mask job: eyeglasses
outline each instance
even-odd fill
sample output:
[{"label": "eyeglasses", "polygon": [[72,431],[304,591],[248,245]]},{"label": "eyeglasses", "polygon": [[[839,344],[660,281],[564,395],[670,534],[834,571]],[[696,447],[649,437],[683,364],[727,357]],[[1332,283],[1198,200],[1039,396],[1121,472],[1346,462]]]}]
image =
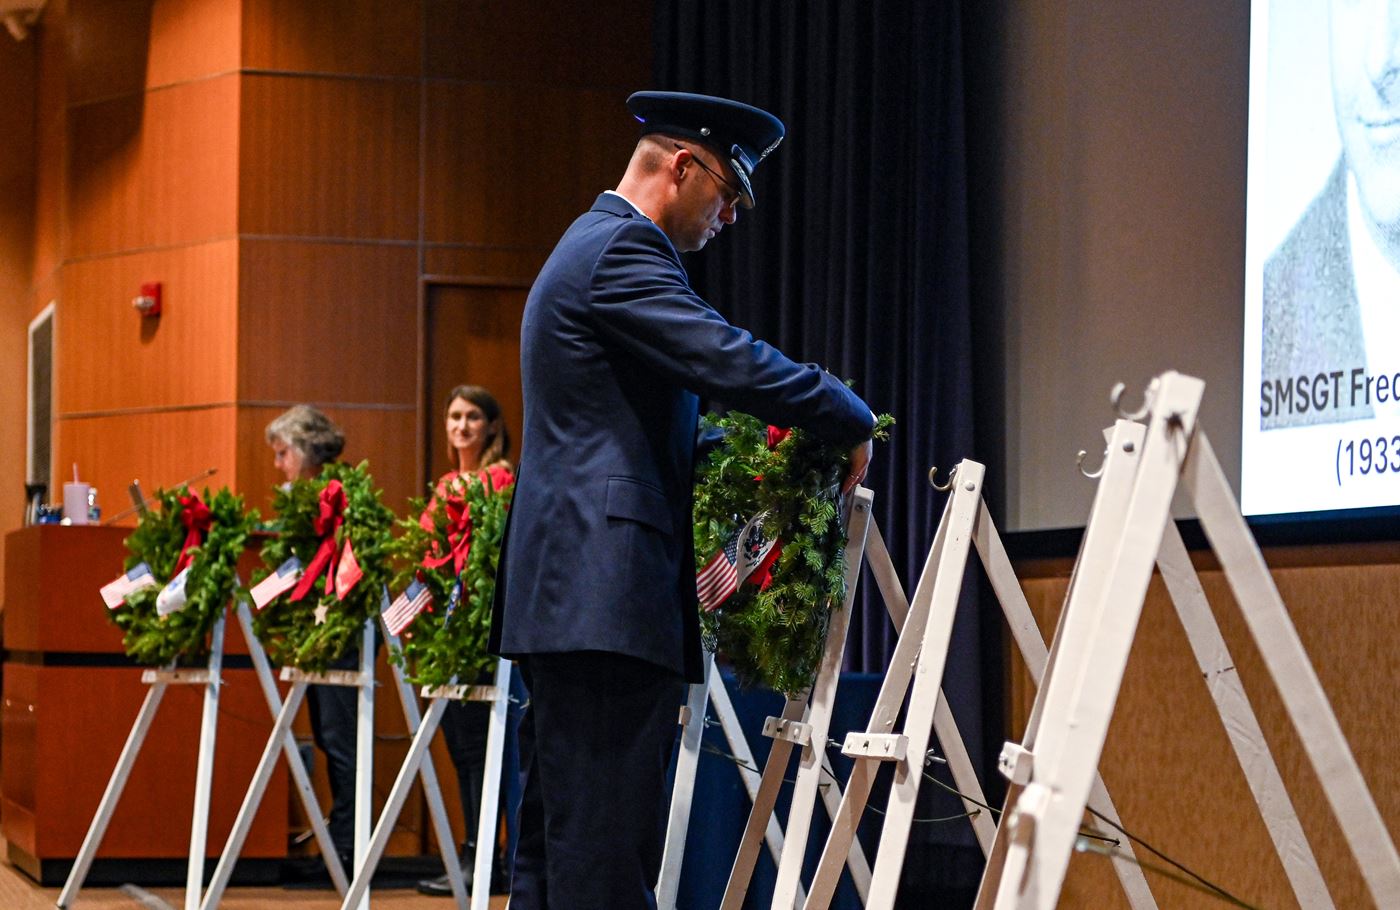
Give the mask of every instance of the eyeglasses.
[{"label": "eyeglasses", "polygon": [[678,143],[672,142],[676,149],[690,152],[694,162],[721,185],[725,191],[723,200],[726,207],[736,207],[742,197],[742,193],[720,174],[708,165],[692,150]]}]

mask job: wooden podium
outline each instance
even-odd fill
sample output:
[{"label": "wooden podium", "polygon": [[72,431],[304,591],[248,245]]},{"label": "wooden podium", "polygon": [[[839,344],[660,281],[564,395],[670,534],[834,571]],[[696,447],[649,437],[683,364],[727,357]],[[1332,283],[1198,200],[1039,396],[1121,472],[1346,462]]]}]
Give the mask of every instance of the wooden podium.
[{"label": "wooden podium", "polygon": [[[13,531],[5,537],[3,724],[0,728],[0,821],[11,862],[46,886],[63,883],[148,688],[141,681],[141,670],[123,655],[120,630],[109,621],[97,590],[121,572],[129,528],[40,526]],[[118,860],[121,880],[182,880],[188,849],[202,696],[197,687],[171,687],[101,845],[90,882],[110,881],[103,860]],[[272,724],[237,621],[227,623],[219,734],[213,780],[240,784],[213,788],[206,856],[217,859],[237,813],[242,783],[250,779]],[[241,855],[247,859],[281,858],[287,854],[288,788],[285,769],[278,769]]]}]

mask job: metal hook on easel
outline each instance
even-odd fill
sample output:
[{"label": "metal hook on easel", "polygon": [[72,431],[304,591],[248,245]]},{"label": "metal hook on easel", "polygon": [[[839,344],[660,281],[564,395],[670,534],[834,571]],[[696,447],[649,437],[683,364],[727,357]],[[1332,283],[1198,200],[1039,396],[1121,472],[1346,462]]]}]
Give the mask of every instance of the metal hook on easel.
[{"label": "metal hook on easel", "polygon": [[[1076,465],[1083,476],[1091,480],[1100,478],[1104,470],[1104,462],[1101,462],[1100,466],[1097,470],[1092,472],[1085,469],[1084,462],[1087,455],[1087,451],[1082,449],[1078,451],[1076,458]],[[1105,460],[1106,462],[1107,451],[1105,449]]]},{"label": "metal hook on easel", "polygon": [[1110,393],[1110,402],[1117,414],[1124,419],[1131,420],[1141,420],[1149,415],[1158,387],[1158,380],[1154,378],[1145,391],[1142,403],[1138,410],[1131,412],[1124,410],[1121,401],[1127,387],[1121,381],[1114,385]]},{"label": "metal hook on easel", "polygon": [[929,468],[928,479],[932,487],[939,492],[946,492],[952,488],[956,476],[957,470],[956,466],[950,471],[946,483],[941,485],[938,483],[936,478],[938,469],[936,465]]}]

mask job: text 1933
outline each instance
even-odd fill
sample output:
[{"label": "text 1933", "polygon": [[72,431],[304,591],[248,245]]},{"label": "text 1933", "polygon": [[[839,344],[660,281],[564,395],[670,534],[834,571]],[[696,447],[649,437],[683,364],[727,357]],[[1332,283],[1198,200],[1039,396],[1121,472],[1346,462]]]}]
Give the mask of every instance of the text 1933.
[{"label": "text 1933", "polygon": [[1340,487],[1348,479],[1391,473],[1400,474],[1400,435],[1355,439],[1338,439],[1335,465],[1337,482]]}]

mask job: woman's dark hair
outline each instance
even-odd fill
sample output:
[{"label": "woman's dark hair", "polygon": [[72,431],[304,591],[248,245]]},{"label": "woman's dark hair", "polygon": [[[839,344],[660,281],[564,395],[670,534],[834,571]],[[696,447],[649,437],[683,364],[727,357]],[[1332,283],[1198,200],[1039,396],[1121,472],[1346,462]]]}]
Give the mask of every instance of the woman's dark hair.
[{"label": "woman's dark hair", "polygon": [[315,469],[326,463],[335,461],[343,451],[345,440],[343,431],[321,411],[309,405],[299,404],[290,408],[267,425],[265,435],[268,442],[273,443],[279,439],[300,451],[304,457],[307,467]]},{"label": "woman's dark hair", "polygon": [[[498,402],[490,392],[483,387],[474,385],[458,385],[450,391],[444,405],[444,416],[450,411],[452,402],[459,398],[466,400],[480,409],[488,422],[487,433],[480,458],[480,467],[484,468],[496,464],[506,462],[510,452],[510,436]],[[456,455],[455,450],[450,453],[455,465]]]}]

